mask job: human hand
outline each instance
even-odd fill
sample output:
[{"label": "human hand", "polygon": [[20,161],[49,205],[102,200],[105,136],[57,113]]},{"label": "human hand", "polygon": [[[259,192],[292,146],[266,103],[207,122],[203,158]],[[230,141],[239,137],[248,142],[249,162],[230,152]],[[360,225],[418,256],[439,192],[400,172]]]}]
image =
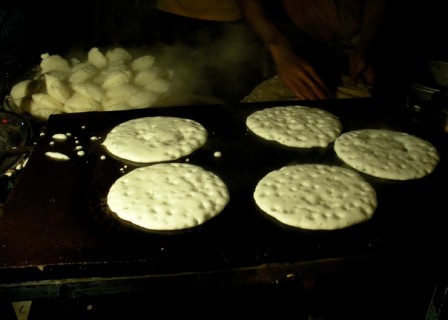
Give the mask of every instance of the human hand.
[{"label": "human hand", "polygon": [[364,85],[371,86],[374,84],[376,76],[375,71],[371,63],[369,63],[364,52],[360,51],[356,51],[350,55],[349,62],[350,78],[354,85],[361,81]]},{"label": "human hand", "polygon": [[327,99],[332,97],[328,89],[313,67],[306,61],[287,48],[282,47],[280,48],[276,48],[271,51],[277,70],[278,75],[280,79],[293,94],[300,100],[304,100]]}]

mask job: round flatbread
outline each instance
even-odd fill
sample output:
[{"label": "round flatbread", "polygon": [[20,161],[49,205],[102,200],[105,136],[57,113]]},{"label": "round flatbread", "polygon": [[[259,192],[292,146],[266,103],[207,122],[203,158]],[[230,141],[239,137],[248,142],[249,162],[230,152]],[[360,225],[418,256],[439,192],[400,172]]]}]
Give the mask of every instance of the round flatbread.
[{"label": "round flatbread", "polygon": [[372,186],[368,183],[358,174],[352,170],[336,166],[313,164],[287,166],[269,173],[260,180],[254,191],[254,199],[259,208],[268,215],[289,226],[313,230],[331,230],[345,228],[369,220],[372,216],[377,206],[376,193]]},{"label": "round flatbread", "polygon": [[339,118],[331,113],[321,109],[302,106],[278,106],[257,111],[248,116],[246,120],[246,124],[249,129],[258,136],[267,140],[275,141],[285,146],[302,148],[325,147],[334,141],[341,132],[342,126]]},{"label": "round flatbread", "polygon": [[361,130],[346,132],[337,138],[334,145],[335,151],[340,159],[350,166],[359,171],[379,178],[395,180],[408,180],[421,178],[431,173],[437,165],[440,159],[437,149],[429,142],[407,133],[390,130],[376,129],[365,129]]},{"label": "round flatbread", "polygon": [[191,228],[200,225],[218,215],[225,207],[229,201],[229,194],[226,185],[217,175],[198,166],[184,163],[162,163],[138,168],[117,179],[110,188],[107,197],[107,203],[111,211],[115,213],[119,218],[146,229],[167,231]]},{"label": "round flatbread", "polygon": [[120,124],[112,129],[105,138],[103,145],[109,152],[119,158],[130,161],[140,163],[149,163],[175,160],[190,154],[204,145],[207,140],[208,132],[201,124],[193,120],[184,118],[156,116],[133,119]]}]

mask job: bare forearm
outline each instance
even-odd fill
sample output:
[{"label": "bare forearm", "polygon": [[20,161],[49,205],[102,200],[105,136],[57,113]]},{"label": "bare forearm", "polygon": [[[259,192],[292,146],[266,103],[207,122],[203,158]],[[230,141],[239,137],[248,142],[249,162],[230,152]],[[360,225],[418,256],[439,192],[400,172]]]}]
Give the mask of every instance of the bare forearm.
[{"label": "bare forearm", "polygon": [[249,25],[252,29],[254,33],[258,36],[265,46],[267,50],[275,52],[276,48],[281,47],[286,48],[290,48],[290,43],[278,29],[276,25],[266,16],[266,13],[263,7],[258,0],[240,0],[242,10],[244,17]]}]

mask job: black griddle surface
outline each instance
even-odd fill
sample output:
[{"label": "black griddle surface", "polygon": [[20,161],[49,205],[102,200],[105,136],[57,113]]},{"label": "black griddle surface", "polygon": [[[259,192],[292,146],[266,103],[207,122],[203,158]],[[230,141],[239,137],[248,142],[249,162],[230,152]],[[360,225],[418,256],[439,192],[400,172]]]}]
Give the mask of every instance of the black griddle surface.
[{"label": "black griddle surface", "polygon": [[[124,111],[84,113],[51,116],[44,132],[37,142],[28,162],[4,206],[0,219],[0,276],[2,270],[20,278],[20,270],[32,267],[47,271],[31,277],[49,277],[90,275],[163,274],[193,272],[212,272],[216,270],[239,269],[266,264],[286,264],[334,259],[344,260],[352,257],[411,252],[417,256],[419,252],[442,250],[441,244],[446,242],[445,229],[447,225],[445,197],[447,178],[447,138],[433,122],[417,121],[397,106],[369,99],[351,99],[330,101],[257,103],[230,105],[185,106]],[[275,222],[257,209],[252,196],[256,183],[270,171],[293,163],[318,163],[345,166],[335,155],[332,144],[326,148],[300,149],[283,147],[273,142],[264,141],[248,131],[245,125],[246,116],[257,110],[277,105],[309,105],[327,110],[340,117],[344,131],[366,128],[382,128],[404,131],[421,137],[433,143],[439,151],[442,159],[434,172],[428,176],[414,181],[388,181],[361,174],[376,190],[379,204],[373,218],[368,222],[345,229],[332,231],[312,231],[288,227]],[[191,118],[203,124],[210,133],[206,145],[189,156],[175,161],[199,165],[218,174],[228,184],[231,201],[220,215],[201,226],[182,232],[150,232],[122,223],[106,212],[101,205],[110,186],[118,177],[138,166],[124,163],[108,155],[101,143],[114,126],[129,119],[155,115]],[[46,151],[64,152],[72,158],[68,161],[56,161],[45,156]],[[55,133],[70,133],[67,141],[50,144]],[[82,146],[85,156],[76,155],[76,146]],[[221,157],[213,156],[216,151],[222,153]]]}]

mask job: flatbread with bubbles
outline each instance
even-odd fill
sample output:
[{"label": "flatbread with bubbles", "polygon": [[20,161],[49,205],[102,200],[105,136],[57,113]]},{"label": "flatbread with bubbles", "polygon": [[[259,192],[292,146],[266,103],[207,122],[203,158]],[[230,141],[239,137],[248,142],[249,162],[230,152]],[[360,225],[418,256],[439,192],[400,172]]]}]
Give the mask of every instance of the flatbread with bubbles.
[{"label": "flatbread with bubbles", "polygon": [[261,210],[269,216],[288,226],[297,227],[302,229],[319,230],[332,230],[344,228],[370,220],[377,206],[376,193],[372,186],[353,170],[335,166],[316,164],[297,165],[285,166],[278,170],[271,171],[258,182],[253,195],[256,203]]},{"label": "flatbread with bubbles", "polygon": [[108,192],[107,203],[110,209],[119,218],[142,228],[150,230],[168,231],[188,229],[201,225],[221,213],[229,201],[229,193],[225,182],[212,172],[195,165],[183,163],[163,163],[138,168],[126,174],[115,181]]},{"label": "flatbread with bubbles", "polygon": [[416,136],[403,132],[380,129],[364,129],[360,130],[347,132],[337,138],[334,145],[335,151],[339,158],[350,166],[359,171],[379,178],[395,180],[408,180],[421,178],[431,173],[436,167],[440,159],[438,151],[431,143]]},{"label": "flatbread with bubbles", "polygon": [[113,128],[107,135],[102,144],[109,152],[119,158],[130,161],[140,163],[150,163],[175,160],[188,155],[204,145],[207,140],[208,134],[207,130],[199,123],[193,120],[185,118],[173,117],[156,116],[133,119],[122,123]]},{"label": "flatbread with bubbles", "polygon": [[264,139],[277,142],[285,146],[302,148],[325,147],[332,143],[341,132],[342,126],[338,117],[327,111],[317,108],[301,106],[278,106],[257,111],[248,116],[246,123],[247,127],[255,134]]}]

